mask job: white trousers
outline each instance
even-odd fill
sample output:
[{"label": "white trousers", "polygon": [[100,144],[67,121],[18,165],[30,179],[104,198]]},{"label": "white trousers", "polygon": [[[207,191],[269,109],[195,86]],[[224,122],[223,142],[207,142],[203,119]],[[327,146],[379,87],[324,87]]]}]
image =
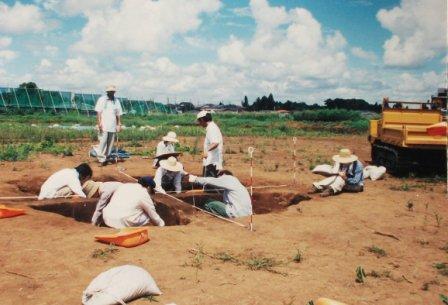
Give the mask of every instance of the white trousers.
[{"label": "white trousers", "polygon": [[322,190],[330,188],[334,191],[335,194],[340,193],[344,187],[346,183],[346,181],[339,176],[332,176],[324,179],[318,182],[314,182],[313,184],[318,190]]},{"label": "white trousers", "polygon": [[113,132],[103,132],[99,134],[99,144],[97,152],[97,157],[99,162],[104,162],[110,154],[112,150],[114,142],[115,137],[115,133]]}]

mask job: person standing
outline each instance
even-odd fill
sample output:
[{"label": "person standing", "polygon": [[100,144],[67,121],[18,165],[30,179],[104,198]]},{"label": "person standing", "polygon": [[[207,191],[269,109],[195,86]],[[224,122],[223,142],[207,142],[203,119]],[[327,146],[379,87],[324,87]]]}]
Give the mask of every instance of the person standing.
[{"label": "person standing", "polygon": [[197,116],[197,120],[198,124],[206,129],[206,136],[204,142],[203,155],[204,177],[217,177],[218,172],[223,168],[223,137],[221,132],[217,124],[213,122],[211,113],[206,111],[200,111]]},{"label": "person standing", "polygon": [[108,159],[111,153],[116,135],[116,133],[121,131],[121,116],[123,113],[119,99],[115,98],[116,88],[115,86],[108,86],[106,90],[106,95],[99,98],[94,109],[97,113],[97,126],[99,133],[99,145],[97,155],[101,167],[107,165]]}]

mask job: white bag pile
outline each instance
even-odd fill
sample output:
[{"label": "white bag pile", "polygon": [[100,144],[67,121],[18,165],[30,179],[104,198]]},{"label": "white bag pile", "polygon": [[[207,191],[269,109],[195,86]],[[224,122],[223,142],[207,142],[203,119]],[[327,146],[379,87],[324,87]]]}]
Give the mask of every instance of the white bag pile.
[{"label": "white bag pile", "polygon": [[373,181],[379,180],[383,178],[386,172],[386,168],[383,166],[367,166],[364,168],[363,175],[365,179],[369,178]]},{"label": "white bag pile", "polygon": [[155,295],[161,295],[162,293],[149,273],[145,270],[139,267],[132,265],[124,265],[122,266],[112,268],[100,274],[95,278],[92,281],[83,293],[82,300],[82,305],[115,305],[117,304],[126,305],[126,302],[134,300],[144,296]]}]

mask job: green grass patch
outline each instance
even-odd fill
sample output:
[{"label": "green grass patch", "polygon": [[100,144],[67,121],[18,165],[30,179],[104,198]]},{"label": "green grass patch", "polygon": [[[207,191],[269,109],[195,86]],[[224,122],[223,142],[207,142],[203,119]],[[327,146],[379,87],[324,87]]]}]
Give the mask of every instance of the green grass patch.
[{"label": "green grass patch", "polygon": [[33,153],[47,153],[55,155],[73,156],[73,145],[67,145],[55,144],[54,142],[46,140],[40,143],[33,143],[1,145],[0,148],[0,161],[19,161],[26,160]]}]

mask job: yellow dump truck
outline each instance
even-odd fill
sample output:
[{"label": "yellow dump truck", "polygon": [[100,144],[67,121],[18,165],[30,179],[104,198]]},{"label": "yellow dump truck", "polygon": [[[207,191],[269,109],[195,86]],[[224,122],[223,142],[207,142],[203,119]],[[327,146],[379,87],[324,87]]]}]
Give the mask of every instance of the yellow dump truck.
[{"label": "yellow dump truck", "polygon": [[389,101],[386,97],[383,101],[383,108],[380,120],[370,120],[369,134],[368,138],[371,145],[371,152],[372,162],[377,165],[385,166],[389,172],[396,174],[404,174],[412,170],[422,171],[428,173],[446,174],[447,164],[447,137],[445,131],[445,135],[431,135],[428,131],[428,127],[446,120],[444,116],[443,109],[440,105],[435,105],[433,100],[426,102],[417,102]]}]

